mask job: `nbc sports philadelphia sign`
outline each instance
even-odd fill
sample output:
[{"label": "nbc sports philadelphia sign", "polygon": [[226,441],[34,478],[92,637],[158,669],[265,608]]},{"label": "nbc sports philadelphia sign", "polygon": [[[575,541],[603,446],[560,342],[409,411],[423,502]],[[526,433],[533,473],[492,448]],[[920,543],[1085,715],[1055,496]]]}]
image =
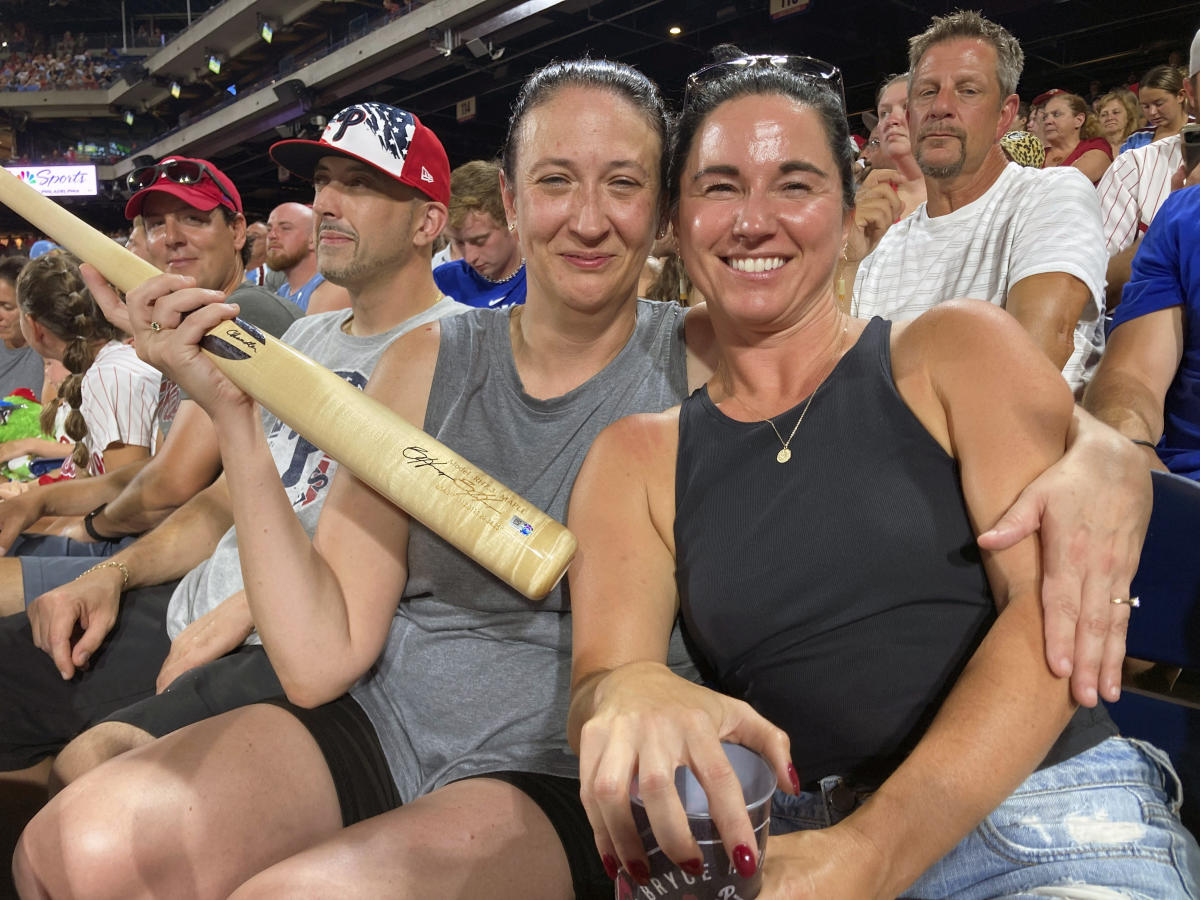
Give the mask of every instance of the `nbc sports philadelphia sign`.
[{"label": "nbc sports philadelphia sign", "polygon": [[95,196],[97,192],[97,182],[96,167],[92,165],[32,165],[28,166],[5,166],[8,171],[45,196]]}]

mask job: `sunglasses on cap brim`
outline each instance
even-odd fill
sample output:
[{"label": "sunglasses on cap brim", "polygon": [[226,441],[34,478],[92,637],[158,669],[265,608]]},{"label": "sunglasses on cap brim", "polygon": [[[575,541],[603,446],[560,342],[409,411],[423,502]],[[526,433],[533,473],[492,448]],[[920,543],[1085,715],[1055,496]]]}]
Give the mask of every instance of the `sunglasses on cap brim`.
[{"label": "sunglasses on cap brim", "polygon": [[168,160],[160,163],[135,169],[126,178],[127,187],[130,192],[134,193],[152,186],[162,177],[174,183],[186,186],[198,184],[206,177],[214,184],[228,201],[231,208],[236,211],[240,205],[216,176],[210,167],[199,161],[185,160]]}]

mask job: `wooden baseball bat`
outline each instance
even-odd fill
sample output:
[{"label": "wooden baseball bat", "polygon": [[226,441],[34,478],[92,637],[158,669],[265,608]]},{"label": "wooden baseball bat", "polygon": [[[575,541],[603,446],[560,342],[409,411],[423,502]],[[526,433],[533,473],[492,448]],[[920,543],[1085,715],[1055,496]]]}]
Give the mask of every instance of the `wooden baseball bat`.
[{"label": "wooden baseball bat", "polygon": [[[424,525],[524,595],[534,600],[544,597],[561,578],[576,551],[576,538],[562,525],[421,430],[316,362],[238,318],[215,327],[202,339],[202,346],[221,372],[280,419]],[[115,287],[126,292],[161,272],[0,167],[0,201],[52,239],[98,269]]]}]

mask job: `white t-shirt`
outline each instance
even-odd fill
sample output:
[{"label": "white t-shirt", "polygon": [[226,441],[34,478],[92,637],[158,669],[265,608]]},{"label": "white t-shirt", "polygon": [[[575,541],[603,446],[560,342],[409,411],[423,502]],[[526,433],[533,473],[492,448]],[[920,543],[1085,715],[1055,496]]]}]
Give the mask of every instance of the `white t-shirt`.
[{"label": "white t-shirt", "polygon": [[1132,244],[1140,232],[1144,233],[1159,209],[1170,193],[1170,179],[1183,163],[1181,140],[1178,134],[1119,154],[1103,175],[1097,187],[1101,208],[1104,238],[1109,255],[1114,255]]},{"label": "white t-shirt", "polygon": [[[104,474],[103,450],[114,443],[147,447],[153,452],[157,442],[156,411],[158,407],[162,374],[139,359],[132,345],[111,341],[98,351],[91,365],[84,374],[81,386],[82,399],[80,409],[89,430],[84,440],[90,455],[89,474]],[[76,475],[73,463],[68,458],[63,465],[62,475],[70,477]]]},{"label": "white t-shirt", "polygon": [[1077,277],[1087,286],[1093,302],[1086,305],[1074,332],[1075,350],[1062,371],[1077,397],[1104,349],[1103,300],[1106,262],[1097,194],[1087,177],[1074,167],[1035,169],[1009,163],[994,184],[978,199],[946,215],[929,218],[925,204],[888,230],[874,251],[862,261],[855,280],[852,310],[857,316],[913,317],[948,299],[977,297],[1004,308],[1010,286],[1032,275],[1059,271]]}]

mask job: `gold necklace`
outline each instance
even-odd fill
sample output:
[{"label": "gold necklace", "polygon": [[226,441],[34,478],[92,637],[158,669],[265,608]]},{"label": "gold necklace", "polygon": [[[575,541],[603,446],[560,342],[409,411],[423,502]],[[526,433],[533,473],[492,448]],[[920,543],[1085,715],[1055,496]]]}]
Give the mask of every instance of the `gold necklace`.
[{"label": "gold necklace", "polygon": [[[760,413],[750,407],[744,400],[740,401],[744,407],[770,425],[782,445],[782,449],[776,454],[776,459],[779,464],[787,463],[791,458],[790,444],[795,436],[809,409],[818,390],[828,378],[828,375],[814,388],[804,406],[799,417],[787,439],[785,441],[772,418],[762,417]],[[838,347],[834,355],[834,368],[842,351],[848,327],[848,318],[844,323],[839,340]],[[831,369],[829,374],[833,374]]]}]

